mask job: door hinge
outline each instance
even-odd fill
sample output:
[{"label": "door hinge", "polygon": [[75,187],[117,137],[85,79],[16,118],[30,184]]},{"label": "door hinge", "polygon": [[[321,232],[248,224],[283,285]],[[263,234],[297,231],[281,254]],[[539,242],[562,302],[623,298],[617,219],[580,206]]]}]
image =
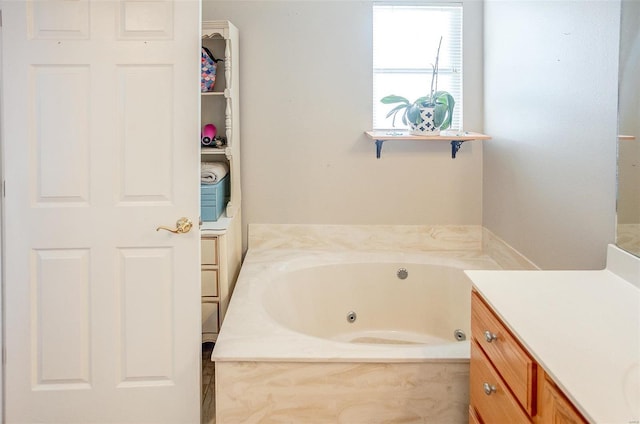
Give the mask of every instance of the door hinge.
[{"label": "door hinge", "polygon": [[6,197],[6,180],[3,180],[2,185],[2,197]]},{"label": "door hinge", "polygon": [[2,11],[0,8],[0,27],[2,27]]}]

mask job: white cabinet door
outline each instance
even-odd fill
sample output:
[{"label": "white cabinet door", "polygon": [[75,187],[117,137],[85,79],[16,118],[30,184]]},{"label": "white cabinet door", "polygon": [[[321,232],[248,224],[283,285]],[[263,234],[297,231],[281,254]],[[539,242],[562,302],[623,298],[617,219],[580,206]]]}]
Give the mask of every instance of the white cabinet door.
[{"label": "white cabinet door", "polygon": [[[198,166],[200,3],[195,0],[27,0],[2,2],[3,62],[3,140],[6,187],[5,214],[6,422],[109,422],[198,423],[200,418],[200,304]],[[183,215],[197,224],[188,234],[176,234],[155,230],[158,225],[172,226]]]}]

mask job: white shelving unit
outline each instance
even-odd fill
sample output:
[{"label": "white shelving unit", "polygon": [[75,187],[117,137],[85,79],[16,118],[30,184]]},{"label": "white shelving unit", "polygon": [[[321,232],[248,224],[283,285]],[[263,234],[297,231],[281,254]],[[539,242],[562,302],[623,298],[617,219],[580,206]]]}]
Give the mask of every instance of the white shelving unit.
[{"label": "white shelving unit", "polygon": [[238,29],[228,21],[204,21],[202,25],[202,44],[210,50],[216,58],[221,58],[225,61],[218,64],[216,81],[213,92],[201,93],[201,127],[208,123],[212,123],[216,126],[219,135],[223,135],[226,139],[226,146],[219,148],[201,148],[201,156],[203,161],[227,161],[230,169],[230,199],[225,212],[226,217],[230,218],[235,216],[240,209],[241,200],[240,177],[240,142],[239,119],[239,70]]},{"label": "white shelving unit", "polygon": [[201,42],[218,59],[224,59],[218,65],[214,91],[201,93],[201,127],[210,122],[216,126],[218,134],[226,138],[226,145],[219,148],[201,147],[201,161],[214,162],[225,162],[229,164],[230,193],[229,200],[221,217],[216,222],[202,222],[201,229],[202,256],[201,260],[202,294],[202,342],[216,341],[240,268],[242,252],[240,158],[239,103],[239,70],[238,29],[228,21],[203,21],[202,26]]}]

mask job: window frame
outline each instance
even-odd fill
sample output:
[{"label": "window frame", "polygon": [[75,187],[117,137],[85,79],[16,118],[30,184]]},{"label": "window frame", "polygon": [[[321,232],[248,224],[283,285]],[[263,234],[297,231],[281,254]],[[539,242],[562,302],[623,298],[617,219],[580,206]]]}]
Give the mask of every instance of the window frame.
[{"label": "window frame", "polygon": [[[459,13],[459,17],[456,22],[459,26],[459,32],[457,38],[457,42],[451,50],[458,50],[457,62],[452,62],[450,67],[439,67],[439,77],[450,77],[458,75],[456,93],[451,92],[456,101],[456,105],[451,129],[463,129],[463,103],[464,99],[463,80],[464,57],[463,52],[463,28],[464,10],[462,1],[401,1],[382,0],[372,2],[372,17],[374,21],[372,25],[372,70],[373,94],[375,95],[378,76],[399,74],[424,76],[431,82],[432,67],[375,67],[376,59],[375,33],[376,29],[375,18],[375,7],[404,7],[409,8],[413,7],[437,10],[451,8],[456,9],[455,13]],[[380,117],[384,117],[388,111],[392,109],[393,105],[384,105],[380,102],[380,98],[375,98],[371,100],[373,105],[372,116],[372,126],[374,130],[388,131],[408,128],[402,124],[401,119],[397,119],[393,127],[391,121],[383,118],[380,123]],[[429,93],[416,91],[415,97],[407,100],[412,101],[419,97]]]}]

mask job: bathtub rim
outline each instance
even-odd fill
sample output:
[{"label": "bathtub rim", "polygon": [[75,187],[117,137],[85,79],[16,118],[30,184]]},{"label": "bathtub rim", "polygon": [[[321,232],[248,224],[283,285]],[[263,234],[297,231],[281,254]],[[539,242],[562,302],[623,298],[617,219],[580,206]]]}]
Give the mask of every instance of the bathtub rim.
[{"label": "bathtub rim", "polygon": [[212,361],[325,362],[468,362],[470,347],[469,341],[440,345],[373,345],[346,343],[299,333],[281,326],[261,307],[255,312],[258,316],[250,316],[252,305],[260,304],[260,299],[270,280],[284,271],[328,264],[381,262],[393,263],[446,265],[461,269],[501,269],[492,259],[481,251],[441,251],[419,252],[335,251],[288,249],[248,249],[230,304],[212,355]]}]

